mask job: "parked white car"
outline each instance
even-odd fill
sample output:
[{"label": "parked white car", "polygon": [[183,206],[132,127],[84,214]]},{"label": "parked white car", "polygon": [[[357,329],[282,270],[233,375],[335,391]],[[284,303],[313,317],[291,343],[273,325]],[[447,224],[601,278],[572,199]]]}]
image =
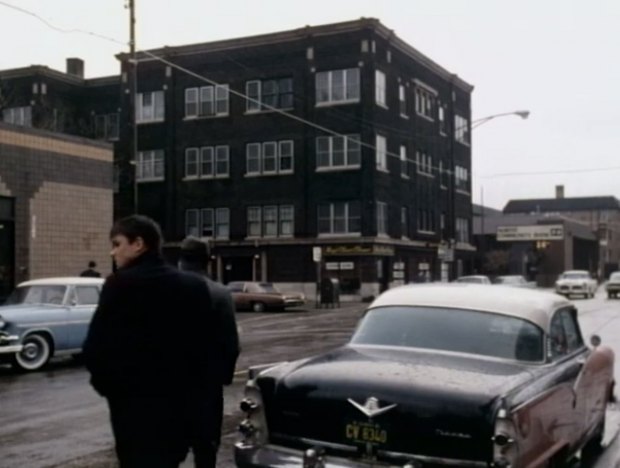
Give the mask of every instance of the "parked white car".
[{"label": "parked white car", "polygon": [[598,286],[597,281],[592,277],[588,271],[584,270],[570,270],[561,274],[555,284],[555,293],[568,297],[572,295],[582,295],[587,298],[594,296]]}]

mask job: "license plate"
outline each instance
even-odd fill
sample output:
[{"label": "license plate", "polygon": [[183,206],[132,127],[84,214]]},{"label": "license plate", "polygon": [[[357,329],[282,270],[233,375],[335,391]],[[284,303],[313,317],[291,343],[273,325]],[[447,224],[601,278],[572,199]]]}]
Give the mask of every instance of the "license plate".
[{"label": "license plate", "polygon": [[388,438],[388,431],[380,426],[381,425],[371,422],[365,422],[353,421],[345,425],[345,437],[353,442],[362,443],[385,444]]}]

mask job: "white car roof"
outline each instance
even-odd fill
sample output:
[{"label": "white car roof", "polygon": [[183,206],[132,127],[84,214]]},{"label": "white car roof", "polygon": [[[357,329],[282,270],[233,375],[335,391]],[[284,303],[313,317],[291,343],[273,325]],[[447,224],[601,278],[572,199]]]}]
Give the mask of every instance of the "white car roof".
[{"label": "white car roof", "polygon": [[41,285],[66,285],[70,284],[79,285],[99,285],[103,284],[104,280],[103,278],[75,277],[54,277],[52,278],[45,278],[26,281],[19,284],[18,287],[26,286]]},{"label": "white car roof", "polygon": [[561,274],[581,274],[588,274],[590,273],[586,270],[567,270],[569,271],[565,271]]},{"label": "white car roof", "polygon": [[534,323],[548,333],[551,316],[559,307],[568,307],[572,305],[567,299],[553,293],[506,286],[495,286],[455,283],[438,283],[426,285],[405,285],[388,290],[371,303],[370,308],[399,305],[437,307],[476,310],[501,314],[524,319]]}]

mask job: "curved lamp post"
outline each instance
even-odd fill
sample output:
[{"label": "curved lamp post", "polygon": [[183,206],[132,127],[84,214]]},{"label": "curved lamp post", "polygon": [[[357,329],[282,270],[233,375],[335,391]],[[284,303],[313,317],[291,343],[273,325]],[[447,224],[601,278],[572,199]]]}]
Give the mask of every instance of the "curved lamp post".
[{"label": "curved lamp post", "polygon": [[490,115],[482,118],[478,119],[472,121],[472,130],[485,123],[496,118],[500,117],[509,116],[513,115],[521,117],[523,119],[528,119],[530,112],[529,110],[518,110],[516,111],[508,112]]}]

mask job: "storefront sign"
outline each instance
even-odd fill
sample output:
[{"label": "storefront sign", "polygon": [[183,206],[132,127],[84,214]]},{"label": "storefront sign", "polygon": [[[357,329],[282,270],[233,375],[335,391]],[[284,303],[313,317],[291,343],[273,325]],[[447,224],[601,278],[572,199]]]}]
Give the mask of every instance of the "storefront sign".
[{"label": "storefront sign", "polygon": [[377,245],[340,245],[338,246],[326,246],[324,249],[324,256],[350,256],[363,255],[386,256],[394,256],[394,248],[389,246]]},{"label": "storefront sign", "polygon": [[520,241],[553,240],[562,240],[564,237],[564,226],[560,224],[558,225],[540,225],[518,226],[499,226],[497,229],[497,241],[509,242]]},{"label": "storefront sign", "polygon": [[326,270],[334,271],[341,270],[353,270],[354,268],[354,262],[326,262],[325,265]]},{"label": "storefront sign", "polygon": [[353,270],[354,268],[354,262],[340,262],[339,267],[340,265],[340,270]]},{"label": "storefront sign", "polygon": [[339,270],[339,263],[337,262],[326,262],[325,265],[326,270],[333,271]]}]

